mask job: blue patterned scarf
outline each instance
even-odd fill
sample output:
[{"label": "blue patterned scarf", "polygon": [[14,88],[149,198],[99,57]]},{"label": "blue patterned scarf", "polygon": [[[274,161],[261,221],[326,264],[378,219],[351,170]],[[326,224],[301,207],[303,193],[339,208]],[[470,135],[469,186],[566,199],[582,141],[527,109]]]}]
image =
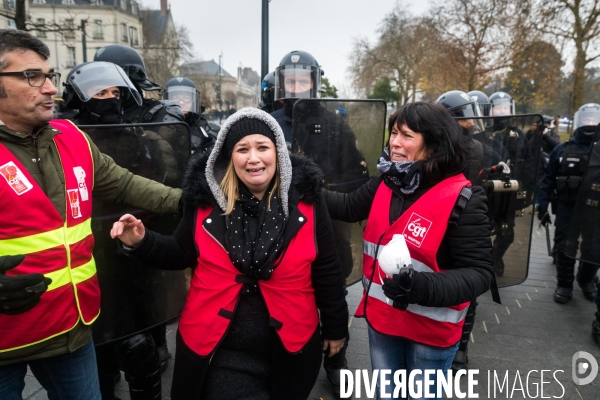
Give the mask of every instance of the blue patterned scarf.
[{"label": "blue patterned scarf", "polygon": [[392,162],[390,158],[389,147],[385,147],[380,157],[376,168],[385,175],[392,183],[396,185],[403,194],[411,194],[418,188],[421,181],[423,163],[420,161],[414,161]]}]

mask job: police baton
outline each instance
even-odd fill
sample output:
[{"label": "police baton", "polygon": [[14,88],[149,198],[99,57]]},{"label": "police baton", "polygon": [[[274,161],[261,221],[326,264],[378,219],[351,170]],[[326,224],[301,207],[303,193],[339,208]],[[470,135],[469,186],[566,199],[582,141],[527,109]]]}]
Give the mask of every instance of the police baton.
[{"label": "police baton", "polygon": [[550,235],[549,227],[549,223],[545,225],[546,236],[547,248],[548,252],[548,256],[552,257],[552,249]]}]

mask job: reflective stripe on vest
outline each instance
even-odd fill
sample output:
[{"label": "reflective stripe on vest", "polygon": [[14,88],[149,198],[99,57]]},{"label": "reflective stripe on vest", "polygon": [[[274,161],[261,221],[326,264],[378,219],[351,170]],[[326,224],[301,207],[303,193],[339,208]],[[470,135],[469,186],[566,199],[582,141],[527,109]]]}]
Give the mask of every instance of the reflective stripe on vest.
[{"label": "reflective stripe on vest", "polygon": [[40,302],[31,310],[18,315],[0,315],[0,353],[39,343],[69,331],[81,320],[86,324],[90,324],[99,316],[100,294],[92,251],[94,242],[91,227],[91,192],[93,187],[94,167],[90,146],[84,135],[70,122],[57,120],[49,122],[52,128],[63,133],[54,135],[53,142],[61,162],[65,183],[66,219],[62,218],[48,197],[37,184],[33,177],[10,151],[0,144],[0,174],[7,178],[6,166],[10,171],[12,180],[0,178],[0,207],[5,211],[0,216],[3,229],[0,233],[0,255],[25,254],[25,259],[21,264],[6,273],[11,276],[40,273],[53,280],[46,291],[41,297]]},{"label": "reflective stripe on vest", "polygon": [[390,242],[394,234],[403,234],[410,252],[412,265],[416,271],[428,273],[445,273],[437,267],[436,255],[447,228],[448,220],[460,191],[469,183],[462,174],[442,181],[424,194],[390,226],[389,221],[389,211],[393,193],[382,181],[376,193],[364,233],[363,250],[363,282],[365,292],[355,315],[366,318],[369,324],[378,332],[393,336],[404,337],[417,342],[439,347],[448,347],[459,341],[469,302],[449,307],[428,307],[410,304],[404,312],[393,307],[392,302],[384,294],[382,288],[384,274],[379,267],[377,258],[385,245]]},{"label": "reflective stripe on vest", "polygon": [[[197,209],[196,218],[195,241],[200,251],[198,265],[195,269],[186,303],[180,320],[179,329],[183,340],[190,349],[200,356],[208,356],[214,352],[228,330],[236,309],[243,283],[252,279],[240,273],[231,262],[227,253],[220,243],[215,240],[205,228],[206,224],[212,223],[210,216],[213,208]],[[318,314],[311,279],[311,266],[317,254],[315,239],[315,226],[313,206],[299,202],[298,207],[303,224],[286,249],[278,265],[274,270],[271,279],[264,281],[258,280],[257,283],[271,317],[271,322],[287,351],[291,353],[301,352],[318,327]]]},{"label": "reflective stripe on vest", "polygon": [[[410,304],[407,309],[409,311],[436,321],[453,323],[455,324],[463,321],[467,314],[468,308],[465,308],[460,311],[444,307],[427,307],[416,304]],[[369,279],[363,276],[362,281],[363,287],[366,291],[369,288],[368,294],[371,298],[377,299],[388,304],[391,304],[391,300],[385,296],[381,285],[376,283],[371,283],[371,287],[369,287]]]}]

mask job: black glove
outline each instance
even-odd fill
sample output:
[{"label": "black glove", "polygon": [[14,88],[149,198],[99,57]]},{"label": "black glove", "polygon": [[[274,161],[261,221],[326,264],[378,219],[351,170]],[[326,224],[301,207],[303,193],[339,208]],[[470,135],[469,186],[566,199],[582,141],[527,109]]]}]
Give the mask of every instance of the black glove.
[{"label": "black glove", "polygon": [[407,268],[402,268],[398,274],[394,274],[392,279],[384,278],[384,283],[382,287],[384,294],[389,298],[393,300],[393,306],[401,310],[406,310],[409,304],[410,293],[414,282],[415,277],[414,269],[409,267]]},{"label": "black glove", "polygon": [[30,310],[39,303],[41,295],[46,291],[52,280],[41,274],[31,274],[16,276],[6,276],[4,272],[19,265],[24,259],[25,255],[18,255],[14,256],[0,256],[0,313],[10,315],[20,314]]},{"label": "black glove", "polygon": [[549,212],[542,210],[541,209],[538,213],[538,217],[540,221],[540,225],[544,226],[544,227],[548,225],[546,224],[551,224],[551,218]]}]

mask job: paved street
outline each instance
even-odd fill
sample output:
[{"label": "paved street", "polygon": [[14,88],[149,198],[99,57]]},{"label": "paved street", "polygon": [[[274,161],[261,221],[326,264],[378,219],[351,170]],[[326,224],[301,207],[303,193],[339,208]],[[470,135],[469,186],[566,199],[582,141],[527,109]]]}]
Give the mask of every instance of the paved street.
[{"label": "paved street", "polygon": [[[600,360],[600,351],[591,338],[591,324],[595,310],[595,304],[585,299],[577,286],[572,300],[566,306],[554,303],[552,296],[555,285],[555,268],[547,255],[544,232],[539,229],[535,220],[532,241],[531,258],[528,278],[523,284],[501,289],[502,305],[494,304],[489,294],[480,297],[475,326],[469,348],[469,367],[479,370],[477,391],[480,399],[515,399],[553,397],[571,400],[600,400],[600,376],[587,386],[576,386],[571,379],[571,365],[573,354],[584,350]],[[369,350],[365,320],[352,318],[350,322],[351,341],[347,353],[349,370],[370,369]],[[331,400],[340,398],[322,371],[309,399]],[[28,375],[24,399],[47,399],[46,395],[33,376]],[[355,285],[350,288],[347,299],[351,310],[356,308],[362,292],[360,285]],[[164,399],[169,399],[169,391],[172,374],[172,362],[163,376],[163,387]],[[495,373],[500,383],[507,377],[507,384],[501,392],[497,384],[494,397],[494,386],[490,385],[488,394],[488,372],[493,379]],[[123,400],[129,400],[126,383],[123,378],[117,387],[119,397]],[[176,324],[171,324],[167,334],[170,348],[173,353]],[[543,373],[544,391],[540,393],[542,370],[551,370]],[[460,388],[467,390],[464,380]],[[363,389],[361,398],[367,398]]]}]

